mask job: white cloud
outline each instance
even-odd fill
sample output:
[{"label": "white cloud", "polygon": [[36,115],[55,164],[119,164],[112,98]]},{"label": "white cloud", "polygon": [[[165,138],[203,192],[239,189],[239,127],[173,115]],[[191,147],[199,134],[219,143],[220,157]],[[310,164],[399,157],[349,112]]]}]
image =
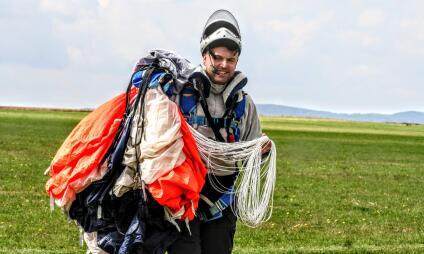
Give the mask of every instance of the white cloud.
[{"label": "white cloud", "polygon": [[82,52],[81,49],[74,47],[68,47],[67,49],[67,53],[70,60],[72,64],[80,64],[84,62],[84,57]]},{"label": "white cloud", "polygon": [[422,26],[424,23],[424,18],[420,17],[414,17],[412,18],[407,18],[400,20],[399,25],[400,23],[400,27],[408,29],[415,29],[419,27],[423,28],[422,27]]},{"label": "white cloud", "polygon": [[368,64],[360,64],[353,67],[348,71],[348,75],[351,76],[361,78],[365,78],[377,75],[378,73],[378,71],[376,67],[372,65]]},{"label": "white cloud", "polygon": [[98,0],[99,6],[102,8],[107,8],[109,6],[110,2],[109,0]]},{"label": "white cloud", "polygon": [[410,33],[410,35],[423,42],[424,42],[424,18],[422,17],[416,17],[414,18],[410,18],[404,19],[399,22],[401,28]]},{"label": "white cloud", "polygon": [[326,24],[330,22],[334,17],[334,11],[322,11],[319,16],[313,19],[305,19],[304,17],[298,16],[288,19],[281,18],[279,19],[266,20],[258,24],[258,30],[262,30],[265,33],[272,33],[275,40],[276,38],[278,43],[285,48],[280,49],[285,55],[289,54],[291,55],[303,51],[307,44],[315,39]]},{"label": "white cloud", "polygon": [[364,47],[369,47],[378,45],[381,42],[379,38],[375,35],[371,34],[367,32],[357,31],[343,31],[338,34],[338,38],[341,40],[358,44]]},{"label": "white cloud", "polygon": [[45,12],[55,13],[61,15],[69,15],[73,13],[79,6],[75,1],[68,1],[48,0],[43,0],[39,1],[40,9]]},{"label": "white cloud", "polygon": [[385,21],[385,15],[383,10],[377,9],[369,9],[364,11],[359,15],[358,20],[358,25],[361,27],[370,28],[374,28],[383,25]]},{"label": "white cloud", "polygon": [[67,8],[66,7],[66,2],[64,1],[46,0],[41,0],[40,3],[41,10],[51,12],[58,12],[62,13],[66,12]]},{"label": "white cloud", "polygon": [[416,55],[424,56],[424,17],[409,17],[399,21],[399,38],[397,42],[397,46],[404,52],[406,52],[411,55]]}]

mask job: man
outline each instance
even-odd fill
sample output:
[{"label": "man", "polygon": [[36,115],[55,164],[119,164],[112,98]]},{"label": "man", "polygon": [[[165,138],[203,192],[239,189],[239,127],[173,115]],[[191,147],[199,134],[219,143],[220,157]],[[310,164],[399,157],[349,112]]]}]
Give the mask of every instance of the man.
[{"label": "man", "polygon": [[[223,142],[234,142],[252,140],[258,138],[262,135],[259,118],[254,104],[250,96],[241,90],[247,83],[247,78],[236,69],[241,51],[241,37],[237,21],[231,13],[225,10],[218,10],[212,14],[205,24],[201,40],[202,65],[195,71],[205,78],[203,84],[189,84],[193,86],[182,90],[177,100],[188,123],[205,136]],[[177,240],[168,250],[169,254],[191,253],[196,254],[226,254],[232,251],[237,219],[231,208],[235,198],[231,192],[237,173],[208,167],[208,174],[205,185],[202,190],[201,200],[194,220],[190,222],[189,230],[183,227],[181,234]],[[262,149],[263,153],[269,151],[270,143]],[[214,207],[218,200],[221,204],[218,208]],[[217,185],[221,187],[221,191],[217,190]],[[223,195],[222,190],[228,190]]]}]

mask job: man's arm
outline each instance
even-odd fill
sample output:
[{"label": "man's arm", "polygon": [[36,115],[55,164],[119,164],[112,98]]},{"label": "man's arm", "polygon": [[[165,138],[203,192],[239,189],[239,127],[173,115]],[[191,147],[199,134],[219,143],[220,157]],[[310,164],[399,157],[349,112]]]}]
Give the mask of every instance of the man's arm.
[{"label": "man's arm", "polygon": [[241,119],[239,129],[240,127],[240,135],[241,133],[240,141],[249,141],[258,138],[262,136],[262,132],[259,117],[257,112],[256,107],[250,95],[246,94],[245,96],[246,104],[245,110],[244,117]]},{"label": "man's arm", "polygon": [[[255,139],[267,135],[262,132],[259,116],[257,112],[256,106],[253,101],[251,97],[246,93],[246,101],[245,116],[240,125],[241,137],[240,141],[247,141]],[[262,154],[268,153],[271,148],[271,141],[269,141],[262,146]]]}]

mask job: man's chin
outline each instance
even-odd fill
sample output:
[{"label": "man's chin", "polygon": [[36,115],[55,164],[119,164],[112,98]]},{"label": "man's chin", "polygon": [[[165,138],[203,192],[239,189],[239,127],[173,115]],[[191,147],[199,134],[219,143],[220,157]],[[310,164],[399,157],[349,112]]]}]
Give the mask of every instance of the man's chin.
[{"label": "man's chin", "polygon": [[229,78],[224,77],[220,78],[215,76],[213,80],[213,82],[219,85],[224,85],[228,82]]}]

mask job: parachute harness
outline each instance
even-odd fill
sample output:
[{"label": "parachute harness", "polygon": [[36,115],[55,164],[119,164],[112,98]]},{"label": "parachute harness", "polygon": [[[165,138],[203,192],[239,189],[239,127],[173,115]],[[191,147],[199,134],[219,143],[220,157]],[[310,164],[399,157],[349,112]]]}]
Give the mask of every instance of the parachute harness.
[{"label": "parachute harness", "polygon": [[[197,147],[202,158],[208,168],[215,168],[214,172],[208,172],[212,175],[238,172],[237,183],[234,189],[224,189],[220,183],[216,181],[211,181],[213,188],[222,193],[233,191],[237,196],[237,200],[233,203],[231,207],[235,215],[245,224],[251,227],[255,227],[270,219],[272,214],[273,198],[276,176],[276,150],[275,145],[268,137],[264,136],[254,140],[241,142],[229,143],[220,142],[207,138],[190,126],[191,133],[196,141]],[[269,154],[262,156],[261,147],[269,142],[271,142],[271,148]],[[235,166],[227,166],[232,163]]]}]

